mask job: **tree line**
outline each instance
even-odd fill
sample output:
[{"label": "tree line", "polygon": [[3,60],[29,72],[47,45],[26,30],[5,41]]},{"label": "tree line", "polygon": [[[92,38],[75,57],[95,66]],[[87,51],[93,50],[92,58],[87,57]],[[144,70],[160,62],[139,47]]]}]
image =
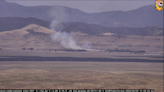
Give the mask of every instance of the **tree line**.
[{"label": "tree line", "polygon": [[32,48],[22,48],[22,50],[35,50]]},{"label": "tree line", "polygon": [[109,49],[109,48],[104,51],[109,52],[124,52],[137,53],[145,53],[145,50],[141,50],[135,51],[127,49],[120,49],[114,48],[116,49]]}]

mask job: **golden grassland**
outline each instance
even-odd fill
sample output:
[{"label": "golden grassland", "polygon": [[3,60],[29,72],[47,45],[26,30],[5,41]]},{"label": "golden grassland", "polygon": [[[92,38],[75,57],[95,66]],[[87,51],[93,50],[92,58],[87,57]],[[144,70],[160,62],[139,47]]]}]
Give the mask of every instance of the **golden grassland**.
[{"label": "golden grassland", "polygon": [[[73,62],[67,61],[9,61],[0,61],[0,89],[155,89],[155,92],[163,92],[163,63],[135,62],[103,62],[99,61],[95,62],[82,62],[76,61]],[[3,48],[0,51],[0,59],[5,58],[15,58],[9,56],[30,56],[53,57],[68,57],[91,58],[99,58],[132,59],[146,59],[163,60],[163,58],[155,58],[147,56],[140,54],[120,53],[114,52],[97,52],[93,51],[81,52],[74,52],[50,51],[46,51],[43,49],[64,49],[59,43],[52,40],[50,36],[53,32],[52,30],[46,29],[42,27],[38,27],[37,25],[31,25],[24,28],[16,30],[4,32],[0,32],[0,48]],[[152,53],[161,54],[158,56],[162,57],[163,53],[163,36],[139,36],[131,35],[127,36],[109,35],[104,36],[100,35],[85,35],[80,33],[76,33],[74,37],[78,45],[81,46],[85,40],[92,43],[92,48],[104,50],[108,48],[113,49],[117,48],[118,49],[143,50],[145,50],[147,54]],[[35,32],[39,32],[44,34],[40,34],[34,35],[26,31],[31,28],[35,28]],[[22,50],[22,48],[34,48],[34,50]]]},{"label": "golden grassland", "polygon": [[[79,46],[82,46],[83,43],[86,42],[86,41],[91,43],[92,44],[92,48],[101,49],[106,49],[108,48],[113,49],[118,48],[116,49],[121,49],[140,50],[144,50],[149,53],[162,53],[163,49],[163,36],[147,36],[129,35],[88,35],[80,33],[75,33],[74,37],[76,41]],[[8,49],[9,50],[20,50],[23,48],[34,48],[35,50],[40,49],[63,49],[63,48],[60,44],[60,43],[53,40],[52,40],[50,35],[55,32],[46,28],[33,24],[30,25],[25,27],[21,29],[13,30],[4,32],[0,32],[0,48],[2,48],[4,50]],[[29,33],[27,30],[29,29],[33,29],[35,33],[36,32],[38,32],[41,34],[35,34]]]},{"label": "golden grassland", "polygon": [[61,62],[45,61],[46,62],[32,61],[1,61],[0,64],[0,89],[155,89],[155,92],[163,92],[163,63],[151,63],[145,62],[147,63],[127,62],[77,62],[59,61]]},{"label": "golden grassland", "polygon": [[[80,36],[75,36],[75,40],[76,39],[78,45],[80,46],[86,41],[91,43],[92,44],[92,48],[101,49],[106,49],[108,48],[113,49],[117,48],[118,49],[122,49],[139,50],[144,50],[149,53],[155,52],[156,53],[162,53],[163,49],[163,37],[161,36],[144,36],[146,37],[138,36],[132,36],[120,37],[120,39],[116,36],[97,36],[99,37],[92,35],[94,36],[88,36],[78,35]],[[50,35],[38,35],[34,36],[30,35],[27,35],[27,37],[23,36],[25,37],[11,38],[12,39],[6,38],[6,39],[4,38],[0,39],[0,43],[4,43],[2,44],[0,44],[0,48],[4,49],[4,50],[8,49],[10,50],[14,49],[16,50],[20,50],[25,47],[26,48],[31,48],[31,47],[35,49],[35,50],[40,49],[48,49],[46,48],[53,49],[63,49],[63,48],[60,44],[53,41],[50,37]]]}]

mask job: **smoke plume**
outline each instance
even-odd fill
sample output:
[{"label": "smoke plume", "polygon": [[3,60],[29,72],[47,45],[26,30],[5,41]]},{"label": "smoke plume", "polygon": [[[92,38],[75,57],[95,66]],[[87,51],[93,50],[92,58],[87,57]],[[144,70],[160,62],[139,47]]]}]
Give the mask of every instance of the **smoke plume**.
[{"label": "smoke plume", "polygon": [[66,48],[71,49],[82,49],[81,47],[77,45],[76,41],[75,41],[73,33],[68,33],[61,30],[65,27],[62,25],[62,22],[66,20],[68,16],[69,15],[71,15],[67,12],[66,11],[64,7],[54,7],[56,8],[52,10],[50,14],[51,14],[51,17],[52,15],[54,19],[51,23],[50,26],[51,30],[57,31],[57,33],[51,35],[51,38],[55,41],[61,42],[60,43],[61,45]]},{"label": "smoke plume", "polygon": [[57,31],[57,33],[52,34],[51,37],[54,41],[60,42],[61,45],[66,48],[71,49],[79,49],[92,50],[91,47],[92,47],[90,42],[84,41],[82,44],[82,46],[78,46],[74,38],[74,34],[72,33],[68,33],[64,31],[63,32],[64,26],[63,27],[62,22],[66,22],[68,19],[70,15],[71,17],[71,12],[67,11],[65,7],[57,6],[55,7],[53,7],[55,8],[51,10],[49,14],[50,14],[51,17],[53,17],[53,20],[50,25],[51,30]]},{"label": "smoke plume", "polygon": [[92,48],[92,44],[91,43],[87,41],[83,41],[82,46],[81,47],[85,49],[91,49]]}]

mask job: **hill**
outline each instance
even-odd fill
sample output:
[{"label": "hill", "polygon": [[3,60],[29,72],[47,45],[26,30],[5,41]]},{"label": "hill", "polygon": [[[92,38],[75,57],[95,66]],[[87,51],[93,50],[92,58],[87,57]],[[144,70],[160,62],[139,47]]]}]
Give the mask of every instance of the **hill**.
[{"label": "hill", "polygon": [[50,24],[49,23],[49,22],[35,18],[30,17],[28,18],[13,17],[3,17],[5,18],[0,18],[0,32],[5,31],[14,30],[15,29],[19,29],[24,27],[30,24],[35,24],[48,28]]},{"label": "hill", "polygon": [[19,5],[15,3],[12,3],[4,1],[0,1],[0,17],[22,17],[26,18],[29,17],[34,17],[43,20],[45,20],[50,22],[55,18],[51,16],[50,12],[54,11],[53,12],[57,15],[54,15],[60,17],[60,12],[64,12],[66,16],[67,15],[63,22],[82,22],[92,24],[97,24],[106,27],[137,27],[156,26],[162,28],[163,28],[163,10],[161,11],[160,12],[155,9],[154,5],[150,5],[141,7],[137,9],[128,11],[112,11],[96,13],[86,13],[77,9],[61,6],[40,6],[30,7]]},{"label": "hill", "polygon": [[136,28],[132,28],[124,27],[110,28],[108,29],[110,33],[114,33],[120,35],[133,35],[148,36],[163,36],[163,28],[159,28],[154,26],[146,26],[148,27]]},{"label": "hill", "polygon": [[51,40],[50,34],[55,33],[55,31],[53,31],[47,28],[34,24],[30,24],[30,25],[23,27],[24,28],[8,31],[0,32],[0,43],[4,43],[2,44],[0,44],[0,47],[3,48],[17,48],[21,49],[25,47],[26,48],[35,47],[39,49],[39,48],[43,48],[43,47],[48,45],[49,44],[53,45],[55,47],[61,48],[60,44],[57,44],[53,43],[52,38]]},{"label": "hill", "polygon": [[42,35],[49,35],[53,33],[55,33],[55,31],[53,31],[47,28],[43,27],[39,25],[33,24],[29,24],[31,25],[28,25],[20,29],[17,29],[8,31],[0,32],[0,38],[3,39],[13,39],[22,37],[26,37],[28,35],[35,35],[33,36]]},{"label": "hill", "polygon": [[125,35],[133,35],[148,36],[163,36],[163,28],[159,28],[154,26],[149,26],[140,28],[136,28],[122,27],[111,27],[109,28],[105,27],[95,24],[89,24],[78,22],[71,22],[67,23],[63,23],[64,27],[63,31],[71,32],[72,31],[74,32],[79,31],[83,33],[86,33],[90,35],[100,35],[104,34],[105,35],[109,34],[112,35],[110,34]]},{"label": "hill", "polygon": [[[79,32],[75,32],[74,38],[76,41],[78,46],[82,46],[85,45],[85,42],[91,44],[92,48],[101,49],[105,50],[106,49],[110,48],[111,49],[115,49],[115,48],[119,49],[138,50],[144,50],[147,52],[152,52],[161,53],[162,50],[163,52],[163,37],[161,36],[134,36],[128,35],[130,36],[109,35],[107,36],[97,35],[86,35],[83,33]],[[0,32],[0,48],[2,48],[2,50],[21,50],[21,52],[23,48],[33,48],[35,52],[36,51],[43,51],[47,49],[61,49],[65,48],[61,46],[59,42],[52,40],[50,34],[57,32],[49,29],[35,24],[30,24],[32,25],[29,25],[20,29],[13,30],[9,31]]]},{"label": "hill", "polygon": [[[63,29],[59,31],[74,32],[79,32],[84,34],[93,35],[99,35],[106,34],[104,35],[111,34],[126,35],[132,35],[149,36],[163,36],[163,29],[161,28],[156,27],[152,26],[149,26],[141,28],[137,28],[121,27],[111,27],[109,28],[101,26],[97,24],[90,24],[79,22],[65,22],[67,23],[62,23],[63,27]],[[0,18],[0,32],[13,30],[22,28],[30,24],[36,24],[44,27],[49,29],[50,22],[42,20],[35,18],[29,17],[31,18],[27,18],[11,17],[3,17],[5,18]]]}]

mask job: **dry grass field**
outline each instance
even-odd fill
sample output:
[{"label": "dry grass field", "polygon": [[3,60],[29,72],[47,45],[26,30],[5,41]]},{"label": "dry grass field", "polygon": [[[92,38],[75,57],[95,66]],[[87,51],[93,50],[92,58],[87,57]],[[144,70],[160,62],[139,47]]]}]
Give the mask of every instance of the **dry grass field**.
[{"label": "dry grass field", "polygon": [[127,62],[74,62],[62,61],[58,62],[50,61],[41,62],[37,61],[19,61],[21,62],[15,61],[1,61],[0,64],[0,89],[155,89],[155,92],[163,92],[163,63],[151,63],[145,62],[147,63]]},{"label": "dry grass field", "polygon": [[[117,35],[87,35],[82,33],[78,33],[76,32],[74,37],[78,45],[80,46],[86,41],[91,43],[92,44],[92,48],[101,49],[106,49],[108,48],[113,49],[118,48],[116,49],[121,49],[140,50],[144,50],[148,53],[163,53],[163,36],[147,36],[129,35],[126,36],[122,35],[123,36]],[[0,34],[0,48],[2,48],[4,50],[22,50],[22,48],[34,48],[34,50],[43,49],[63,49],[59,42],[56,42],[51,39],[50,34],[54,33],[56,31],[53,31],[44,27],[35,24],[31,24],[21,29],[14,30],[2,32]],[[33,29],[34,32],[38,32],[38,34],[34,34],[27,31],[27,30],[32,29]]]},{"label": "dry grass field", "polygon": [[[163,62],[162,64],[163,56],[163,36],[140,36],[130,35],[126,36],[114,35],[88,35],[81,33],[75,33],[74,37],[78,45],[81,46],[83,43],[83,41],[89,41],[92,45],[92,49],[99,49],[104,51],[68,52],[64,51],[50,51],[45,49],[66,49],[61,46],[59,42],[53,41],[50,36],[53,32],[53,31],[43,27],[33,24],[20,29],[3,32],[0,33],[0,89],[155,89],[155,92],[163,92]],[[105,49],[116,49],[141,50],[145,50],[147,53],[133,54],[126,52],[105,52]],[[22,48],[33,48],[33,50],[25,50]],[[26,31],[29,29],[33,29],[34,32]],[[65,57],[65,60],[61,59]],[[115,59],[118,62],[114,62]],[[38,59],[42,58],[42,60]]]}]

